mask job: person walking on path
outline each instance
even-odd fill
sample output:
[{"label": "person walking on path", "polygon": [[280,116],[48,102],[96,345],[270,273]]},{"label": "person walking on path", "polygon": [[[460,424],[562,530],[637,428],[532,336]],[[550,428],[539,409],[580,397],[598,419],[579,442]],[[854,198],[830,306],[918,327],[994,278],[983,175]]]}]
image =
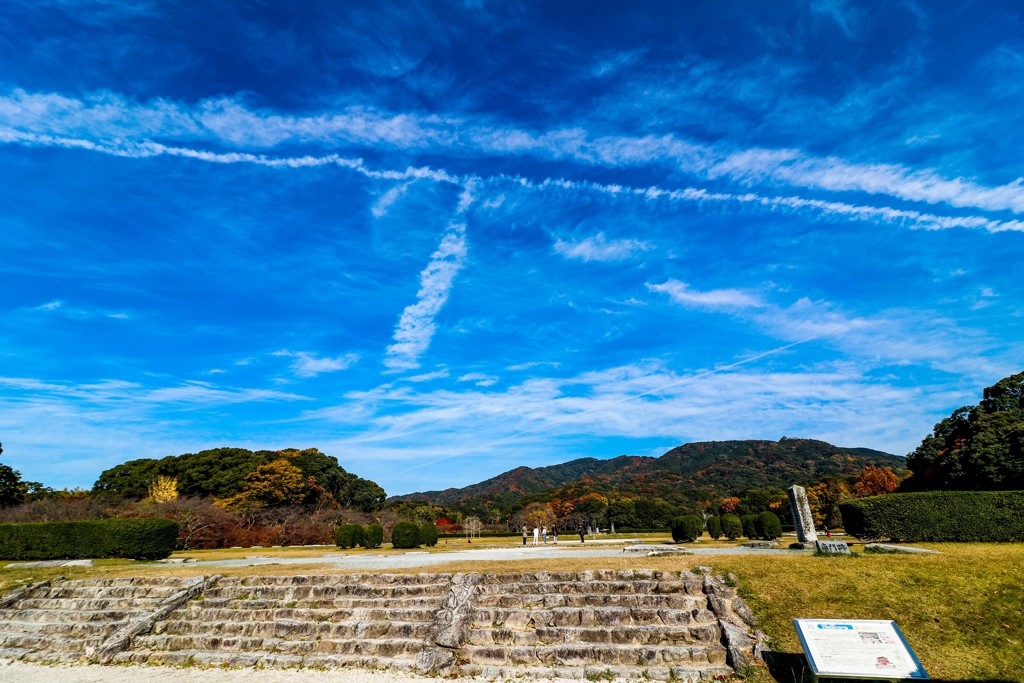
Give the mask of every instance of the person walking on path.
[{"label": "person walking on path", "polygon": [[585,543],[584,529],[582,524],[579,524],[577,529],[580,536],[580,539],[581,543]]},{"label": "person walking on path", "polygon": [[553,534],[554,544],[558,544],[558,534],[559,530],[557,526],[553,527]]},{"label": "person walking on path", "polygon": [[543,542],[546,546],[547,542],[548,532],[546,525],[545,524],[542,528],[542,532]]},{"label": "person walking on path", "polygon": [[533,543],[535,544],[539,544],[539,536],[540,532],[539,528],[535,526],[533,529]]},{"label": "person walking on path", "polygon": [[528,529],[526,525],[524,524],[522,528],[522,535],[523,545],[526,546],[527,544],[528,533]]}]

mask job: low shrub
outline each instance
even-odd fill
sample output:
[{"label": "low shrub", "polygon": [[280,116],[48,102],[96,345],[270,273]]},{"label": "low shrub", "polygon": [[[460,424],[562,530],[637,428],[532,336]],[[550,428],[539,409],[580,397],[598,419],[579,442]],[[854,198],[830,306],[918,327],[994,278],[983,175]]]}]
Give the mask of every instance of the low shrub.
[{"label": "low shrub", "polygon": [[755,525],[756,530],[759,537],[764,540],[774,540],[782,536],[781,522],[779,518],[774,512],[768,511],[764,511],[756,516]]},{"label": "low shrub", "polygon": [[415,523],[409,522],[397,522],[392,529],[392,547],[398,549],[406,549],[419,547],[421,542],[419,528]]},{"label": "low shrub", "polygon": [[709,537],[714,540],[721,538],[723,534],[721,521],[719,517],[715,516],[711,516],[706,520],[705,524]]},{"label": "low shrub", "polygon": [[722,516],[721,520],[722,534],[729,540],[735,540],[743,534],[743,526],[740,517],[734,514],[728,513]]},{"label": "low shrub", "polygon": [[364,533],[362,542],[362,546],[367,549],[372,549],[379,548],[383,542],[384,532],[383,527],[378,524],[369,524],[364,529]]},{"label": "low shrub", "polygon": [[680,517],[674,518],[671,523],[671,531],[673,539],[676,543],[685,542],[692,542],[701,536],[704,526],[704,522],[702,518],[696,515],[686,515]]},{"label": "low shrub", "polygon": [[438,539],[438,533],[436,525],[433,523],[427,522],[420,525],[420,544],[430,547],[436,546]]},{"label": "low shrub", "polygon": [[15,560],[32,560],[122,558],[153,560],[168,557],[175,549],[180,525],[172,520],[156,518],[110,518],[97,520],[61,522],[47,522],[0,525],[0,559]]},{"label": "low shrub", "polygon": [[859,538],[887,538],[897,541],[1011,542],[1024,541],[1024,491],[932,491],[928,492],[894,494],[856,499],[840,503],[845,532]]},{"label": "low shrub", "polygon": [[346,549],[354,548],[362,543],[364,532],[361,525],[345,523],[337,527],[335,535],[335,540],[336,544],[339,548]]}]

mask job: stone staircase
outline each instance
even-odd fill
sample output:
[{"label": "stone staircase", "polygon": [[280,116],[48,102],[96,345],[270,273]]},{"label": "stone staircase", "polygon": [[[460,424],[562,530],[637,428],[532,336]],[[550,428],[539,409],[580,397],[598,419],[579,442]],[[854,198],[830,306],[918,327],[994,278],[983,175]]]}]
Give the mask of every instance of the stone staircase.
[{"label": "stone staircase", "polygon": [[151,578],[133,579],[75,580],[59,580],[40,582],[0,600],[0,658],[34,661],[75,661],[91,655],[124,628],[167,606],[198,582],[184,579]]},{"label": "stone staircase", "polygon": [[750,663],[759,647],[750,610],[723,581],[707,573],[606,570],[574,573],[545,572],[501,575],[388,574],[170,579],[118,579],[42,582],[0,598],[0,658],[36,661],[79,661],[173,665],[330,668],[348,666],[415,670],[420,673],[498,678],[585,678],[593,680],[704,680],[730,676]]},{"label": "stone staircase", "polygon": [[113,662],[127,663],[330,668],[341,666],[412,669],[451,581],[451,575],[357,575],[224,578],[166,620],[156,623],[150,634],[136,637],[130,649],[113,656]]},{"label": "stone staircase", "polygon": [[461,656],[468,662],[459,668],[462,675],[586,678],[593,680],[645,679],[691,681],[733,675],[718,615],[709,606],[704,577],[688,573],[639,570],[525,574],[513,576],[487,576],[481,585]]}]

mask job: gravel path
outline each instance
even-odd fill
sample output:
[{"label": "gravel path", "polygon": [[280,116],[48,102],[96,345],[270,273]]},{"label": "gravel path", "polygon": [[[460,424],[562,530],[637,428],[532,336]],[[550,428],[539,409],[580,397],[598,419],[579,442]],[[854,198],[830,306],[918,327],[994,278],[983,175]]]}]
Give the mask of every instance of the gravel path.
[{"label": "gravel path", "polygon": [[[625,557],[620,543],[616,548],[582,549],[578,544],[574,547],[561,548],[551,545],[547,546],[461,550],[445,552],[410,552],[400,555],[360,555],[331,553],[316,557],[286,558],[254,555],[241,559],[196,562],[188,566],[230,567],[296,564],[335,564],[339,568],[363,570],[399,569],[423,567],[465,561],[512,561],[530,559]],[[809,552],[784,549],[755,549],[739,547],[720,547],[708,548],[692,547],[687,549],[695,555],[778,554],[797,554]],[[638,560],[646,559],[644,554],[631,555]]]}]

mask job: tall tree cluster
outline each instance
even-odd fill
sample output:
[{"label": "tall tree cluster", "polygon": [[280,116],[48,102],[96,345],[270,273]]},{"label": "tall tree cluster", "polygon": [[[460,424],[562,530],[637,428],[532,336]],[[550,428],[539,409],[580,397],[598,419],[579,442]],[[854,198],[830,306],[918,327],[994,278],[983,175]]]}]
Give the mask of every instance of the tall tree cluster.
[{"label": "tall tree cluster", "polygon": [[1008,377],[985,389],[979,405],[959,408],[936,425],[931,433],[907,459],[907,464],[914,474],[906,484],[910,490],[1001,490],[1024,489],[1024,372]]}]

